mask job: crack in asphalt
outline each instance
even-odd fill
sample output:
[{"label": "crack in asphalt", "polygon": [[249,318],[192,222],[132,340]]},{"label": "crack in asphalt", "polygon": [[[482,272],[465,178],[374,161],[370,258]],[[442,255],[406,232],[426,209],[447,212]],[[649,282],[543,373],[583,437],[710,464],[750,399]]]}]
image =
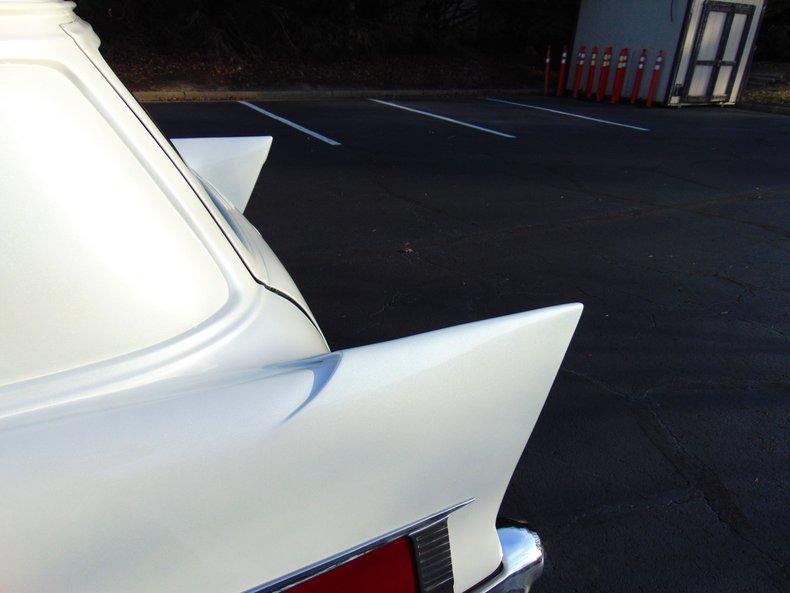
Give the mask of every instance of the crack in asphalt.
[{"label": "crack in asphalt", "polygon": [[370,154],[352,149],[352,153],[359,157],[362,163],[364,169],[369,176],[371,182],[389,197],[408,205],[417,216],[419,210],[436,215],[443,216],[453,221],[478,226],[476,222],[455,215],[445,209],[433,207],[420,200],[399,193],[392,189],[384,180],[385,175],[379,170],[380,167],[376,161],[377,153]]},{"label": "crack in asphalt", "polygon": [[[640,207],[633,210],[578,218],[579,219],[557,222],[533,223],[513,226],[507,229],[487,230],[466,233],[461,237],[455,237],[440,241],[433,241],[423,245],[434,247],[452,244],[456,242],[500,234],[514,235],[525,232],[542,231],[550,231],[560,229],[570,230],[600,223],[637,219],[670,211],[686,212],[705,217],[717,218],[752,226],[784,238],[790,238],[790,230],[781,227],[714,213],[700,211],[700,209],[715,205],[726,205],[751,200],[755,195],[751,192],[732,197],[728,199],[706,200],[688,204],[664,204],[628,198],[607,192],[589,190],[580,185],[576,191],[595,197],[628,203]],[[449,213],[443,212],[449,217]]]},{"label": "crack in asphalt", "polygon": [[[757,195],[763,198],[770,197],[775,192],[769,188],[762,189],[755,195],[755,189],[729,198],[706,200],[697,203],[685,204],[680,203],[666,204],[657,203],[649,200],[630,198],[610,192],[601,192],[588,187],[584,181],[575,178],[565,171],[562,176],[573,185],[577,191],[594,196],[630,203],[639,204],[643,206],[651,206],[659,210],[672,210],[689,212],[701,216],[726,220],[755,227],[773,234],[777,234],[784,238],[790,238],[790,230],[781,226],[744,219],[739,217],[699,210],[709,206],[730,204],[752,199]],[[773,197],[783,197],[782,191]]]},{"label": "crack in asphalt", "polygon": [[[561,371],[623,399],[636,410],[637,424],[648,440],[690,487],[700,494],[706,506],[719,522],[726,526],[738,539],[746,544],[773,568],[768,576],[778,592],[783,593],[790,593],[790,572],[785,562],[761,546],[750,533],[754,529],[739,507],[733,494],[728,490],[715,471],[687,449],[659,414],[659,404],[651,397],[651,393],[663,385],[652,387],[637,395],[620,390],[609,384],[584,373],[563,367]],[[720,385],[710,381],[706,386]],[[725,382],[724,385],[732,386],[732,382]],[[755,385],[749,382],[750,388]]]}]

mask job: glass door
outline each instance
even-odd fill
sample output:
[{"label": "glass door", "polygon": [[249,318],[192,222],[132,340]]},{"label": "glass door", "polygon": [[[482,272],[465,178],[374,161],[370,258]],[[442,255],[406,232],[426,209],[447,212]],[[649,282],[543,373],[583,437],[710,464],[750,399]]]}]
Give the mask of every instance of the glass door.
[{"label": "glass door", "polygon": [[755,9],[754,5],[723,2],[707,1],[704,6],[684,87],[683,102],[703,102],[708,103],[725,102],[729,100],[738,67],[743,56],[746,41]]}]

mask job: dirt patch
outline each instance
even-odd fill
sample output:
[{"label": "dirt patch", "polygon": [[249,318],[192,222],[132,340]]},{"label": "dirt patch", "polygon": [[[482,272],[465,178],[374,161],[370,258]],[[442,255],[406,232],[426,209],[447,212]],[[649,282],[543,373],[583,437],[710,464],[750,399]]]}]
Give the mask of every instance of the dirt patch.
[{"label": "dirt patch", "polygon": [[[790,106],[790,63],[762,62],[756,62],[751,69],[750,80],[742,98],[743,102],[754,104],[777,105]],[[772,83],[773,78],[782,78]]]},{"label": "dirt patch", "polygon": [[743,96],[743,101],[749,103],[775,105],[785,105],[790,106],[790,85],[784,84],[785,85],[760,88],[747,89]]}]

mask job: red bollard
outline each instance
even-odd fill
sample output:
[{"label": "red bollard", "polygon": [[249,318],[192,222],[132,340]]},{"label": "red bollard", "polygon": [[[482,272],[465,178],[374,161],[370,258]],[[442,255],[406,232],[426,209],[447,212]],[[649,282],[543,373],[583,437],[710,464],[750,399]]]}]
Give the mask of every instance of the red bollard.
[{"label": "red bollard", "polygon": [[630,101],[632,105],[637,102],[647,58],[647,49],[643,49],[641,54],[639,60],[632,89]]},{"label": "red bollard", "polygon": [[567,46],[563,46],[558,81],[556,96],[560,97],[564,93],[566,81],[566,67],[567,63],[568,51]]},{"label": "red bollard", "polygon": [[612,52],[612,46],[605,48],[603,57],[597,92],[596,99],[599,102],[603,101],[606,91],[609,75]]},{"label": "red bollard", "polygon": [[618,104],[621,98],[622,90],[624,85],[625,75],[627,71],[629,52],[628,48],[623,48],[619,55],[618,62],[613,89],[611,100],[611,104]]},{"label": "red bollard", "polygon": [[547,96],[549,93],[550,74],[551,56],[551,46],[548,46],[547,49],[545,61],[544,78],[544,92]]},{"label": "red bollard", "polygon": [[586,46],[581,46],[578,53],[572,94],[573,98],[578,98],[580,88],[581,84],[584,66],[586,58]]},{"label": "red bollard", "polygon": [[585,98],[589,99],[591,97],[593,89],[598,53],[598,48],[596,45],[592,50],[590,60],[590,64],[588,74],[586,87],[585,92]]},{"label": "red bollard", "polygon": [[664,52],[662,49],[657,56],[651,81],[649,88],[646,104],[646,107],[651,107],[654,99],[660,77],[664,59]]}]

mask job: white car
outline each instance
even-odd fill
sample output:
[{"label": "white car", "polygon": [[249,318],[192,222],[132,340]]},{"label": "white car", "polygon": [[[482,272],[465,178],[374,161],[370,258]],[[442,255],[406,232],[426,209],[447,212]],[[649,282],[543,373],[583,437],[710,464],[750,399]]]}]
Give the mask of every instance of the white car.
[{"label": "white car", "polygon": [[542,569],[540,540],[520,523],[497,523],[498,510],[512,473],[539,415],[583,308],[570,304],[479,322],[370,346],[331,353],[308,307],[283,266],[242,213],[269,147],[270,138],[166,140],[101,58],[98,37],[73,12],[73,3],[56,0],[0,0],[0,590],[4,593],[147,593],[340,592],[409,593],[526,591]]}]

